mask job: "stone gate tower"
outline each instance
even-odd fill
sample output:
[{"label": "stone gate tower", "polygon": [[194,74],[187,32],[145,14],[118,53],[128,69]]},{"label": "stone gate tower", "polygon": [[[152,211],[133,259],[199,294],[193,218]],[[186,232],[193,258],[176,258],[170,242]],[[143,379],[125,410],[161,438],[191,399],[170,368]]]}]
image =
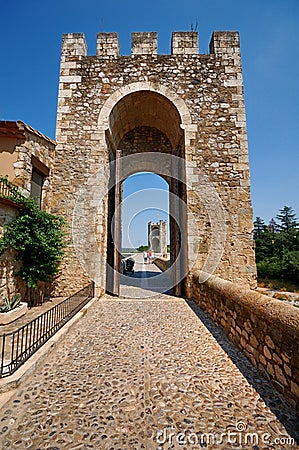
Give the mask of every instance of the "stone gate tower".
[{"label": "stone gate tower", "polygon": [[[73,232],[60,283],[65,292],[76,290],[93,278],[103,291],[109,283],[106,267],[117,270],[119,262],[118,251],[121,216],[118,211],[121,200],[121,183],[128,176],[139,171],[152,171],[164,177],[173,196],[170,200],[170,242],[172,262],[178,261],[174,277],[194,266],[214,273],[226,279],[253,286],[255,282],[255,267],[252,232],[253,231],[245,112],[239,38],[238,32],[213,32],[209,54],[199,54],[198,34],[194,32],[173,32],[170,55],[157,55],[157,33],[132,33],[132,55],[120,56],[118,33],[98,33],[96,55],[88,56],[84,34],[67,34],[63,36],[57,114],[55,176],[52,183],[52,212],[64,215]],[[112,286],[118,283],[114,272]]]},{"label": "stone gate tower", "polygon": [[149,249],[153,251],[157,254],[161,254],[161,256],[166,257],[167,255],[167,223],[165,220],[161,220],[156,223],[152,221],[148,223],[148,243]]}]

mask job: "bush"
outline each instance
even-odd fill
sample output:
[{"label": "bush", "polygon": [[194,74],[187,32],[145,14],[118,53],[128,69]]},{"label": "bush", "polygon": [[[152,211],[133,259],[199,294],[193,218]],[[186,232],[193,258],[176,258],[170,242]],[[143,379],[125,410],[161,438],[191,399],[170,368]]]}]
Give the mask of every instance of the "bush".
[{"label": "bush", "polygon": [[21,205],[18,217],[6,226],[3,236],[0,239],[0,255],[9,247],[17,251],[17,259],[21,261],[21,267],[15,275],[20,277],[25,281],[28,288],[37,289],[37,284],[39,281],[52,282],[59,270],[59,266],[63,257],[66,245],[63,219],[39,209],[34,200],[30,198],[26,198],[18,193],[10,196],[9,198],[17,203]]},{"label": "bush", "polygon": [[297,286],[299,283],[299,235],[298,224],[296,216],[291,207],[284,207],[277,216],[281,223],[277,223],[272,219],[267,227],[262,218],[258,217],[254,223],[254,228],[255,248],[258,277],[259,279],[286,281],[294,282]]}]

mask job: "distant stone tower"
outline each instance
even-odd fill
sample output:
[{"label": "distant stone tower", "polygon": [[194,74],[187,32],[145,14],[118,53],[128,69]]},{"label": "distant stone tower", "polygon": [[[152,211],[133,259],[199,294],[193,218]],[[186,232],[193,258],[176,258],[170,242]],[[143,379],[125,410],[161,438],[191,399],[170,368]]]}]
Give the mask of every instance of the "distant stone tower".
[{"label": "distant stone tower", "polygon": [[[175,277],[184,279],[184,270],[192,266],[207,271],[207,264],[214,267],[211,271],[222,278],[247,285],[255,286],[256,274],[252,233],[253,229],[245,111],[239,37],[238,32],[213,32],[209,54],[199,54],[197,32],[174,32],[172,36],[171,55],[157,55],[157,32],[132,33],[132,55],[120,56],[118,33],[98,33],[96,56],[88,56],[84,34],[67,34],[63,36],[60,72],[56,135],[57,144],[54,177],[52,184],[52,212],[63,215],[72,227],[73,242],[70,246],[59,284],[64,293],[75,291],[93,279],[102,291],[106,289],[117,293],[117,276],[109,274],[110,269],[115,273],[119,269],[120,223],[121,183],[135,172],[148,171],[160,174],[168,182],[170,194],[179,198],[186,207],[170,198],[170,250],[172,263],[177,262]],[[123,165],[125,156],[130,156],[132,165]],[[185,163],[178,165],[171,159],[174,155]],[[142,154],[142,163],[137,165],[134,156]],[[157,155],[157,158],[146,158],[148,153]],[[222,209],[216,206],[214,199],[221,202]],[[161,164],[161,155],[165,156],[165,163]]]},{"label": "distant stone tower", "polygon": [[161,254],[161,256],[166,257],[167,255],[167,223],[165,220],[161,220],[157,223],[151,222],[148,223],[148,244],[149,250],[153,251],[157,254]]}]

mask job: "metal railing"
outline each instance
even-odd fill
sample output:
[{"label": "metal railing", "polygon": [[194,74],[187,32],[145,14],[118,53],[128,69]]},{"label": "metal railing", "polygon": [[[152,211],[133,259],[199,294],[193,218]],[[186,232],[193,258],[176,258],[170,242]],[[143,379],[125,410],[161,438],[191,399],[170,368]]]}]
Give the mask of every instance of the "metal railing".
[{"label": "metal railing", "polygon": [[94,284],[92,283],[78,292],[74,294],[23,326],[12,332],[0,335],[0,378],[8,376],[12,374],[49,339],[68,321],[81,309],[87,304],[94,295]]}]

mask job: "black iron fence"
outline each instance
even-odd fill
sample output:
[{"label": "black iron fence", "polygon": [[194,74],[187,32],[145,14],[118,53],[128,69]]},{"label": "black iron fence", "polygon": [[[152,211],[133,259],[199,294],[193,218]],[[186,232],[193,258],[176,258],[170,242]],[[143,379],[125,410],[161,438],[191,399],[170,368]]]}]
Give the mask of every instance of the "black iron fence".
[{"label": "black iron fence", "polygon": [[74,294],[18,329],[12,332],[0,335],[0,378],[8,376],[12,374],[69,320],[81,309],[83,308],[94,295],[94,284],[92,283],[78,292]]}]

